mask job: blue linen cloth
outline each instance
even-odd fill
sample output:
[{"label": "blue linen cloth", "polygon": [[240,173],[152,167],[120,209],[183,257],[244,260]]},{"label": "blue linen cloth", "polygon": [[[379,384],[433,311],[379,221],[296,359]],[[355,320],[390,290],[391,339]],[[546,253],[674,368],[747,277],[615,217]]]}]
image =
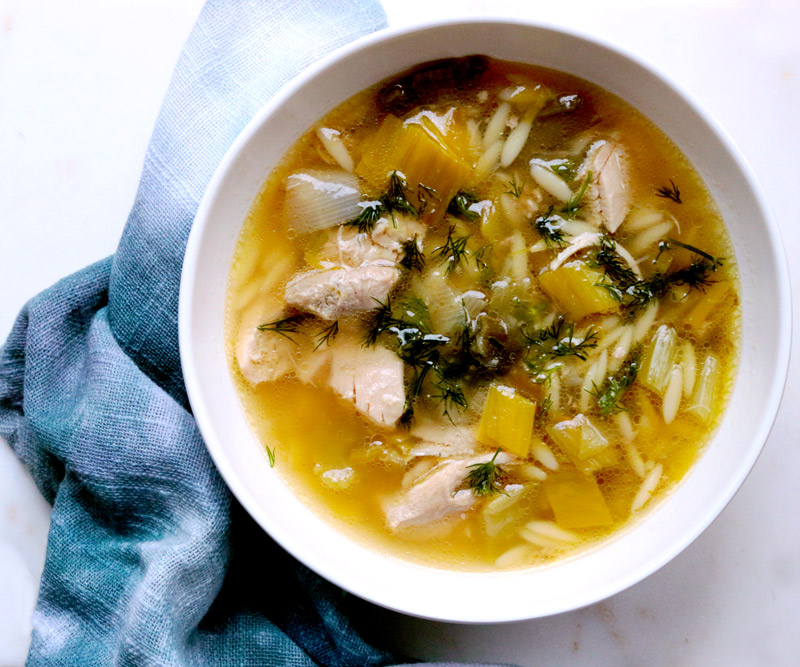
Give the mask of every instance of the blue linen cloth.
[{"label": "blue linen cloth", "polygon": [[32,474],[53,512],[28,665],[386,665],[394,657],[369,645],[355,632],[343,610],[344,593],[304,568],[270,540],[231,497],[208,456],[188,408],[178,355],[177,312],[179,279],[186,240],[201,196],[217,164],[238,133],[270,96],[303,67],[339,45],[386,25],[382,8],[370,0],[208,0],[179,60],[148,150],[137,197],[116,254],[61,281],[26,304],[0,354],[0,431]]}]

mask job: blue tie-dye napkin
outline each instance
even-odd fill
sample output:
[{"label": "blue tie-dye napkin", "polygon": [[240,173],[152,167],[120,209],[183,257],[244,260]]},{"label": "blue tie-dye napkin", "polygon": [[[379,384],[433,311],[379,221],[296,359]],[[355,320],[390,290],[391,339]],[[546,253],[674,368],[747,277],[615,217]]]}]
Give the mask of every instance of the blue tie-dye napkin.
[{"label": "blue tie-dye napkin", "polygon": [[177,313],[179,280],[185,245],[199,201],[216,166],[240,130],[273,93],[302,68],[334,48],[386,24],[381,6],[370,0],[209,0],[203,9],[178,64],[148,150],[137,197],[116,255],[65,279],[27,304],[0,355],[0,429],[54,509],[29,658],[30,665],[385,665],[394,658],[364,642],[352,628],[343,612],[344,594],[297,563],[270,540],[231,497],[208,456],[187,405],[178,354]]}]

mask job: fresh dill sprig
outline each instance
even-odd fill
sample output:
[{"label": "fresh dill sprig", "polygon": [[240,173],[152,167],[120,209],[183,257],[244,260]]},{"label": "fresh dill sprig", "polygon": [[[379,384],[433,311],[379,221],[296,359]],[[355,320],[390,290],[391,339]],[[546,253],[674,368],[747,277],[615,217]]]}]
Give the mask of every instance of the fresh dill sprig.
[{"label": "fresh dill sprig", "polygon": [[718,258],[694,246],[684,243],[672,238],[668,238],[668,239],[660,241],[658,245],[659,251],[656,262],[663,252],[671,250],[674,245],[696,254],[704,258],[717,268],[723,265],[724,261],[724,258]]},{"label": "fresh dill sprig", "polygon": [[609,234],[603,234],[600,238],[600,248],[593,260],[589,262],[590,266],[603,268],[606,276],[625,287],[630,285],[637,281],[637,276],[631,268],[622,258],[616,250],[616,242]]},{"label": "fresh dill sprig", "polygon": [[376,308],[369,312],[368,317],[367,333],[364,339],[364,346],[369,347],[374,346],[377,342],[378,338],[391,326],[395,323],[392,313],[392,307],[391,300],[387,298],[387,302],[385,304],[376,299],[375,300],[378,305]]},{"label": "fresh dill sprig", "polygon": [[641,348],[637,347],[629,355],[618,371],[604,380],[599,386],[593,383],[593,389],[586,391],[596,399],[597,407],[602,415],[608,415],[617,413],[625,409],[621,402],[622,397],[625,392],[634,382],[641,367]]},{"label": "fresh dill sprig", "polygon": [[274,468],[276,460],[276,453],[275,448],[270,448],[269,446],[265,445],[266,452],[268,457],[268,461],[271,468]]},{"label": "fresh dill sprig", "polygon": [[523,192],[525,184],[524,180],[520,185],[517,181],[515,174],[512,178],[507,184],[510,189],[504,192],[504,194],[508,194],[516,198],[520,198]]},{"label": "fresh dill sprig", "polygon": [[572,180],[575,175],[575,167],[573,162],[567,158],[560,159],[554,159],[549,161],[548,164],[549,168],[560,177],[566,180]]},{"label": "fresh dill sprig", "polygon": [[574,337],[574,322],[567,325],[563,317],[559,317],[549,326],[529,333],[524,326],[520,327],[520,331],[529,348],[537,347],[551,357],[575,356],[584,361],[586,360],[586,350],[595,348],[598,342],[597,331],[590,326],[582,337]]},{"label": "fresh dill sprig", "polygon": [[383,203],[377,199],[373,201],[367,201],[359,202],[358,206],[362,209],[360,214],[355,218],[344,223],[347,226],[351,226],[356,227],[359,233],[368,233],[372,232],[376,224],[383,214],[385,209]]},{"label": "fresh dill sprig", "polygon": [[670,179],[670,185],[661,187],[656,190],[656,195],[659,197],[669,199],[679,204],[683,203],[680,195],[680,191],[672,179]]},{"label": "fresh dill sprig", "polygon": [[267,323],[261,324],[256,327],[258,331],[276,333],[288,339],[294,343],[296,343],[295,339],[290,334],[296,334],[300,325],[306,317],[305,313],[289,316]]},{"label": "fresh dill sprig", "polygon": [[553,356],[557,357],[566,356],[575,356],[585,362],[587,350],[595,348],[598,343],[598,338],[596,329],[589,327],[582,337],[574,337],[574,323],[569,325],[569,330],[568,334],[556,340],[551,352]]},{"label": "fresh dill sprig", "polygon": [[478,203],[480,200],[476,194],[469,192],[459,191],[451,200],[448,205],[447,213],[470,222],[474,222],[480,219],[480,214],[476,211],[471,209],[472,205]]},{"label": "fresh dill sprig", "polygon": [[419,202],[418,210],[417,211],[418,217],[422,216],[427,208],[430,199],[437,201],[440,200],[436,193],[436,189],[425,185],[421,183],[418,183],[417,198]]},{"label": "fresh dill sprig", "polygon": [[472,468],[465,481],[477,496],[490,495],[500,491],[500,489],[498,481],[502,473],[502,469],[494,462],[502,449],[498,447],[492,459],[484,463],[473,464],[467,467]]},{"label": "fresh dill sprig", "polygon": [[722,265],[722,259],[712,258],[716,261],[709,261],[704,256],[694,261],[688,266],[666,274],[657,273],[649,278],[638,281],[624,290],[627,299],[625,303],[626,307],[634,309],[643,307],[655,299],[664,297],[673,286],[685,285],[692,289],[702,290],[714,282],[709,276]]},{"label": "fresh dill sprig", "polygon": [[396,221],[394,217],[395,212],[406,213],[415,217],[419,216],[418,209],[409,202],[407,195],[407,184],[405,176],[402,173],[395,170],[390,175],[388,191],[381,198],[381,202],[385,208],[391,215],[393,222],[396,227]]},{"label": "fresh dill sprig", "polygon": [[463,259],[465,259],[468,253],[466,246],[469,236],[455,236],[455,226],[450,226],[446,241],[442,246],[435,248],[433,254],[438,257],[442,263],[447,262],[446,274],[451,273]]},{"label": "fresh dill sprig", "polygon": [[415,234],[412,239],[408,239],[402,243],[402,248],[403,254],[399,264],[409,270],[416,270],[420,272],[424,269],[425,263],[425,258],[423,252],[419,249],[418,235]]},{"label": "fresh dill sprig", "polygon": [[432,323],[429,308],[422,298],[415,295],[409,295],[400,305],[401,317],[394,320],[398,326],[405,326],[410,325],[418,329],[424,333],[430,333],[432,330]]},{"label": "fresh dill sprig", "polygon": [[566,217],[571,218],[576,216],[582,204],[583,198],[593,175],[590,170],[579,188],[569,199],[561,211]]},{"label": "fresh dill sprig", "polygon": [[339,333],[339,326],[338,319],[331,324],[318,333],[315,337],[318,341],[314,349],[315,351],[320,348],[323,344],[329,346]]},{"label": "fresh dill sprig", "polygon": [[453,423],[450,411],[456,407],[465,410],[468,408],[468,402],[461,386],[457,382],[440,378],[435,385],[439,393],[433,395],[432,398],[438,400],[442,405],[444,415]]},{"label": "fresh dill sprig", "polygon": [[478,269],[481,271],[488,269],[488,264],[487,260],[493,249],[493,244],[486,244],[477,249],[473,254],[473,258]]},{"label": "fresh dill sprig", "polygon": [[550,206],[545,215],[537,217],[532,223],[533,225],[544,241],[546,246],[551,249],[554,247],[562,248],[565,244],[565,238],[566,234],[562,227],[564,221],[560,217],[553,215],[554,206]]}]

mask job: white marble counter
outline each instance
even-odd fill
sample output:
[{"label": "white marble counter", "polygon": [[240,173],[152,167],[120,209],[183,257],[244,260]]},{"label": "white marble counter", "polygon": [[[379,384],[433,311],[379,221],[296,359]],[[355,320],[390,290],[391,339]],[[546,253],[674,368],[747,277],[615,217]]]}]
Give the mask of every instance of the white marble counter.
[{"label": "white marble counter", "polygon": [[[0,336],[4,337],[25,300],[58,278],[113,252],[134,196],[146,145],[175,61],[202,0],[3,0],[0,4]],[[737,496],[710,529],[673,562],[637,586],[591,608],[542,620],[497,626],[456,626],[427,622],[381,611],[374,617],[385,642],[421,658],[506,661],[526,665],[795,665],[800,654],[800,483],[800,432],[793,408],[800,403],[799,366],[795,358],[781,412],[761,459]],[[541,19],[602,36],[636,52],[676,79],[721,121],[753,165],[774,208],[790,255],[800,252],[800,22],[800,0],[577,0],[545,3],[532,0],[384,0],[392,26],[457,15],[489,14]],[[49,510],[8,448],[0,446],[0,666],[23,664],[46,537]],[[794,295],[800,294],[799,275],[794,263]]]}]

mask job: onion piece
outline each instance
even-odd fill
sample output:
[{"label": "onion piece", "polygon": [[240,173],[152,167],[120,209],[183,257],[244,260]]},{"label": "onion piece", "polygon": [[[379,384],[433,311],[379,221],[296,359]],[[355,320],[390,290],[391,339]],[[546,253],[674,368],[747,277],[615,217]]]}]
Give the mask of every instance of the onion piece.
[{"label": "onion piece", "polygon": [[284,214],[291,223],[292,228],[299,233],[307,233],[336,226],[357,217],[361,211],[358,205],[361,197],[356,176],[343,171],[333,170],[308,170],[288,176],[284,206]]}]

